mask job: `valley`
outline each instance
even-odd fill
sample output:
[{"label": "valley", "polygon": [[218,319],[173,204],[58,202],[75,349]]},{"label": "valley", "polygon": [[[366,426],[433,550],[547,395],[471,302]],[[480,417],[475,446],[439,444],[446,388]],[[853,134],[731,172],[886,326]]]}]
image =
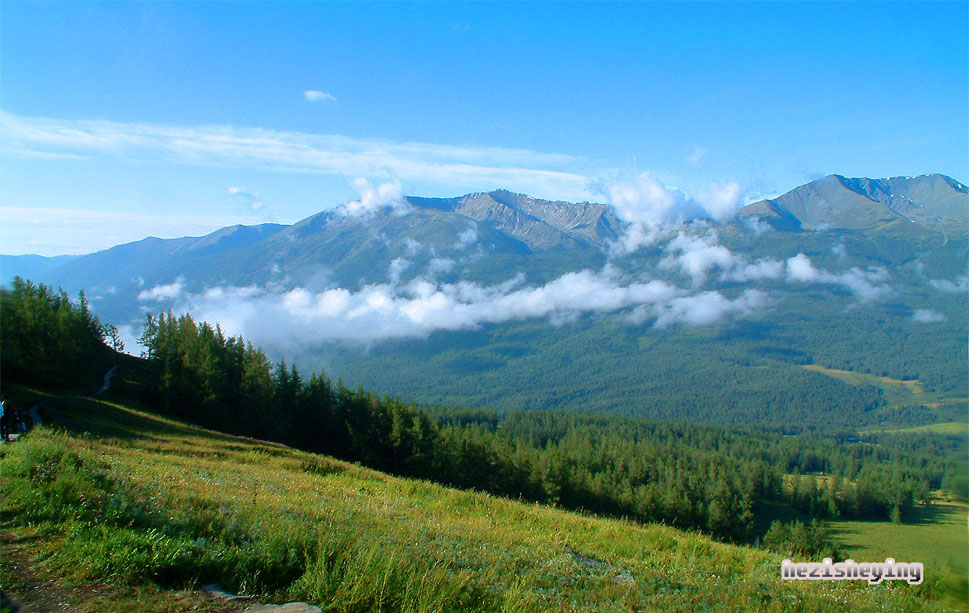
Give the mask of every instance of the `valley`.
[{"label": "valley", "polygon": [[[102,280],[73,300],[66,291],[16,278],[3,293],[3,386],[20,403],[44,402],[57,421],[0,450],[11,555],[51,558],[57,582],[76,581],[118,608],[132,592],[90,587],[118,579],[163,610],[179,584],[190,588],[178,598],[204,602],[192,589],[212,581],[253,598],[321,602],[331,609],[482,610],[787,607],[786,598],[811,611],[847,602],[859,609],[950,607],[967,593],[960,532],[969,496],[966,379],[961,334],[969,313],[951,257],[964,259],[969,237],[955,237],[946,217],[922,216],[926,227],[899,226],[899,219],[861,217],[842,230],[790,227],[794,214],[779,202],[800,202],[798,193],[742,211],[733,223],[698,221],[638,229],[603,206],[546,202],[502,191],[443,200],[415,199],[359,217],[330,211],[290,227],[229,228],[202,239],[148,240],[60,263],[44,274],[72,284],[104,274],[118,284],[108,293]],[[917,591],[899,585],[878,593],[847,585],[776,585],[767,567],[794,551],[803,558],[920,555],[930,579]],[[123,333],[101,317],[140,311],[144,321],[122,320],[128,340],[139,335],[141,358],[118,353]],[[103,400],[84,395],[113,364],[120,374]],[[259,283],[253,262],[270,262],[289,281]],[[859,185],[830,177],[812,191]],[[922,556],[920,543],[945,543],[936,553]],[[942,182],[943,187],[966,199],[962,184]],[[619,530],[631,535],[615,550]]]}]

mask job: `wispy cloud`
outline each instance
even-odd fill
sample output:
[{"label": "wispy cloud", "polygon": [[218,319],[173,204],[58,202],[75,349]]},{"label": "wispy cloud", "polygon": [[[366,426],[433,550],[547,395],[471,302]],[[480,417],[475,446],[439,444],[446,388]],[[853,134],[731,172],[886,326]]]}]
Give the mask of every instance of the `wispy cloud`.
[{"label": "wispy cloud", "polygon": [[918,309],[913,312],[912,319],[917,322],[922,323],[936,323],[946,321],[947,317],[943,314],[930,309]]},{"label": "wispy cloud", "polygon": [[20,116],[0,111],[0,142],[6,155],[105,158],[304,173],[318,173],[349,177],[370,177],[392,175],[400,180],[432,184],[448,190],[475,190],[502,187],[543,197],[571,200],[588,199],[594,195],[588,188],[588,179],[574,170],[587,164],[583,158],[518,149],[446,145],[284,131],[217,125],[185,126],[88,120],[67,120]]},{"label": "wispy cloud", "polygon": [[702,165],[702,161],[709,151],[705,148],[700,146],[696,146],[688,157],[687,160],[691,167],[698,168]]},{"label": "wispy cloud", "polygon": [[247,191],[243,188],[232,186],[228,187],[228,193],[236,197],[242,203],[245,210],[254,213],[258,212],[264,207],[257,193]]},{"label": "wispy cloud", "polygon": [[312,102],[335,103],[337,101],[336,97],[329,93],[317,90],[305,90],[303,93],[305,100]]}]

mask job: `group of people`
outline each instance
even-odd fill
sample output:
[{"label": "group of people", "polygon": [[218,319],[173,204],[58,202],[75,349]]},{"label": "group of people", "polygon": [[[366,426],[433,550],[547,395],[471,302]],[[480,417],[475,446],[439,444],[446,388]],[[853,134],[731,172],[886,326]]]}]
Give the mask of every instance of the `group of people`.
[{"label": "group of people", "polygon": [[0,438],[8,442],[10,441],[9,435],[14,432],[26,432],[28,428],[30,417],[26,411],[19,410],[11,404],[7,396],[4,395],[0,404]]}]

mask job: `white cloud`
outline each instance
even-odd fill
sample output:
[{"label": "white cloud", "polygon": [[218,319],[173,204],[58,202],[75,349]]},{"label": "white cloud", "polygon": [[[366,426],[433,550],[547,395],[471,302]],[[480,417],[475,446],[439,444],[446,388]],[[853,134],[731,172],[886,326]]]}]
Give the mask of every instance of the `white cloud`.
[{"label": "white cloud", "polygon": [[848,255],[846,246],[843,242],[839,242],[831,248],[832,253],[838,257],[839,261],[843,261]]},{"label": "white cloud", "polygon": [[718,221],[725,221],[733,218],[737,211],[742,205],[743,192],[739,184],[735,182],[728,182],[698,193],[695,198],[709,217]]},{"label": "white cloud", "polygon": [[930,285],[937,290],[945,292],[956,293],[965,292],[969,291],[969,275],[958,277],[953,281],[944,279],[938,280],[932,279],[928,281]]},{"label": "white cloud", "polygon": [[100,120],[67,120],[20,116],[0,111],[0,131],[3,135],[3,151],[9,155],[42,155],[92,157],[156,162],[161,161],[186,165],[230,167],[264,171],[309,172],[351,177],[385,175],[388,170],[399,179],[437,185],[447,189],[474,191],[486,186],[501,187],[542,197],[577,201],[592,197],[586,176],[570,170],[587,163],[583,158],[508,148],[460,146],[236,127],[223,125],[179,126],[139,123],[124,123]]},{"label": "white cloud", "polygon": [[784,262],[775,260],[769,258],[765,258],[752,263],[748,263],[744,262],[732,270],[724,273],[724,280],[741,281],[749,281],[765,279],[777,279],[783,276],[786,268]]},{"label": "white cloud", "polygon": [[820,277],[821,273],[813,264],[810,259],[804,253],[799,253],[787,260],[787,273],[790,280],[805,282],[807,283],[817,281]]},{"label": "white cloud", "polygon": [[396,285],[399,283],[402,272],[410,266],[411,262],[403,258],[398,257],[391,261],[388,270],[388,279],[392,285]]},{"label": "white cloud", "polygon": [[636,223],[652,228],[672,222],[683,221],[682,211],[690,201],[681,190],[668,188],[645,172],[630,180],[620,181],[610,184],[602,190],[603,194],[614,207],[619,217],[628,223]]},{"label": "white cloud", "polygon": [[132,325],[121,325],[117,327],[122,341],[124,345],[124,353],[137,356],[144,352],[146,348],[139,343],[139,339],[143,331]]},{"label": "white cloud", "polygon": [[947,317],[943,314],[930,309],[918,309],[913,312],[912,319],[917,322],[922,323],[936,323],[946,321]]},{"label": "white cloud", "polygon": [[181,298],[184,287],[184,278],[180,276],[170,284],[154,286],[150,289],[141,291],[137,296],[137,300],[142,302],[151,301],[155,302],[170,301]]},{"label": "white cloud", "polygon": [[738,183],[728,183],[714,187],[691,196],[678,189],[668,187],[661,182],[651,177],[649,173],[643,173],[631,178],[610,183],[599,182],[592,185],[614,208],[618,217],[626,224],[623,234],[612,248],[614,254],[631,253],[645,246],[654,244],[670,227],[697,219],[709,219],[724,221],[732,217],[741,205],[742,191]]},{"label": "white cloud", "polygon": [[[710,325],[726,318],[746,316],[767,303],[764,293],[750,289],[733,301],[714,291],[691,296],[687,291],[658,280],[623,282],[616,270],[608,267],[598,272],[586,270],[566,274],[542,286],[521,287],[521,274],[499,285],[483,286],[471,282],[439,283],[427,278],[417,278],[402,286],[392,283],[366,286],[355,292],[340,287],[316,292],[301,287],[283,292],[253,287],[216,287],[197,294],[186,294],[178,283],[151,289],[145,295],[175,297],[177,310],[190,312],[199,320],[220,323],[230,334],[242,334],[257,344],[280,347],[335,340],[373,341],[391,338],[419,337],[436,330],[458,330],[478,327],[482,325],[529,318],[547,318],[556,323],[588,314],[628,311],[628,317],[642,321],[655,316],[658,327],[675,324]],[[392,265],[391,276],[406,267],[402,261]]]},{"label": "white cloud", "polygon": [[842,286],[846,288],[860,300],[866,302],[878,300],[891,294],[892,288],[886,284],[890,276],[886,269],[878,267],[869,267],[865,269],[854,267],[842,273],[834,273],[816,268],[808,257],[803,252],[786,260],[787,276],[789,280],[807,283],[816,283]]},{"label": "white cloud", "polygon": [[706,155],[709,151],[705,148],[700,146],[696,146],[687,159],[690,166],[697,168],[702,165],[702,160]]},{"label": "white cloud", "polygon": [[455,245],[456,248],[466,248],[477,240],[478,235],[475,223],[471,222],[466,229],[458,234],[458,241]]},{"label": "white cloud", "polygon": [[427,272],[432,278],[451,271],[455,265],[455,260],[444,258],[434,258],[428,263]]},{"label": "white cloud", "polygon": [[678,266],[682,271],[690,275],[695,285],[705,282],[708,272],[712,269],[718,267],[725,270],[735,267],[739,259],[727,248],[717,242],[716,234],[712,232],[702,236],[682,231],[666,245],[665,250],[669,255],[659,263],[662,268],[673,268]]},{"label": "white cloud", "polygon": [[685,229],[679,231],[675,237],[663,248],[667,254],[659,263],[661,269],[679,269],[690,276],[695,286],[703,284],[710,273],[717,269],[721,271],[720,279],[724,281],[747,281],[779,278],[784,275],[785,266],[783,262],[767,258],[751,263],[742,256],[736,255],[723,245],[719,243],[716,231],[709,229],[700,234]]},{"label": "white cloud", "polygon": [[753,215],[749,215],[742,218],[742,224],[750,231],[757,236],[764,234],[773,230],[772,226],[761,218]]},{"label": "white cloud", "polygon": [[359,177],[354,179],[351,183],[360,196],[359,200],[351,201],[337,208],[337,213],[347,216],[362,217],[368,217],[382,207],[388,207],[400,213],[405,213],[410,209],[404,200],[400,184],[396,181],[383,182],[373,185],[365,178]]},{"label": "white cloud", "polygon": [[258,212],[264,207],[257,193],[250,192],[241,187],[230,186],[228,189],[228,193],[236,197],[242,203],[245,210],[254,213]]},{"label": "white cloud", "polygon": [[892,293],[892,289],[886,283],[890,277],[887,270],[883,268],[871,267],[864,269],[854,267],[843,273],[825,273],[824,282],[842,285],[848,289],[859,299],[864,302],[876,301],[886,297]]},{"label": "white cloud", "polygon": [[303,92],[305,100],[312,102],[334,103],[338,100],[332,94],[317,90],[306,90]]},{"label": "white cloud", "polygon": [[415,240],[408,237],[405,241],[406,256],[414,256],[422,250],[423,246],[421,243]]},{"label": "white cloud", "polygon": [[675,298],[668,303],[660,306],[659,310],[660,314],[653,326],[660,328],[676,323],[683,323],[702,326],[714,324],[728,317],[744,317],[767,304],[767,294],[755,289],[750,289],[734,300],[730,300],[718,292],[709,291],[694,295]]}]

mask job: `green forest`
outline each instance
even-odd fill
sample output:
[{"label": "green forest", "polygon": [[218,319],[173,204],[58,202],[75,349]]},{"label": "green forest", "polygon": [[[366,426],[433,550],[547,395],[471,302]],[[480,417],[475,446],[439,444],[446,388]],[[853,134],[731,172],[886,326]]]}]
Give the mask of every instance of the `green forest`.
[{"label": "green forest", "polygon": [[[767,501],[778,502],[818,520],[830,518],[869,518],[905,522],[915,506],[927,504],[932,489],[964,490],[964,465],[958,462],[966,447],[960,436],[928,433],[902,435],[853,433],[788,435],[754,429],[555,410],[501,412],[450,407],[422,408],[360,388],[350,389],[320,373],[305,374],[284,362],[272,363],[260,348],[190,316],[167,313],[147,316],[141,343],[148,349],[142,360],[119,355],[107,346],[117,337],[90,312],[82,295],[76,302],[47,287],[18,280],[3,294],[2,365],[5,379],[57,383],[85,377],[93,381],[115,362],[131,372],[123,391],[139,395],[142,405],[167,415],[230,433],[276,442],[354,462],[386,472],[585,512],[701,530],[726,541],[754,542],[755,520]],[[768,547],[798,534],[804,548],[824,550],[823,526],[776,525],[763,543]]]}]

